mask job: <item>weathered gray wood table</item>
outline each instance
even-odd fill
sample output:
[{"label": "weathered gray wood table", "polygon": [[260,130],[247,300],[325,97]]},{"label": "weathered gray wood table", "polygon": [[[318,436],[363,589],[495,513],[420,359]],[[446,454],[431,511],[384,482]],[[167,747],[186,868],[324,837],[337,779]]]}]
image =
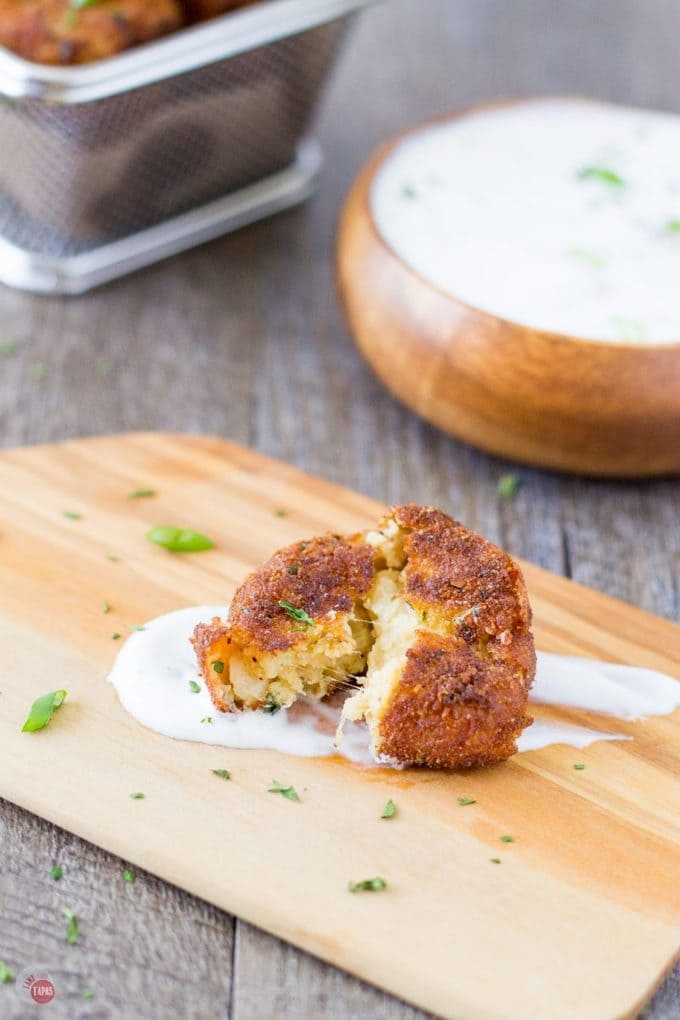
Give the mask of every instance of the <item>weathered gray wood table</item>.
[{"label": "weathered gray wood table", "polygon": [[[521,488],[512,502],[498,503],[495,484],[508,465],[445,438],[396,404],[376,382],[355,352],[335,301],[332,252],[335,219],[344,191],[375,142],[416,119],[490,96],[562,91],[581,92],[667,108],[680,109],[680,9],[674,0],[435,0],[393,0],[363,17],[324,100],[318,126],[328,162],[318,195],[309,205],[75,301],[40,299],[0,289],[0,336],[18,340],[18,353],[0,359],[0,442],[9,446],[95,433],[154,428],[218,433],[385,500],[437,502],[519,555],[675,620],[680,608],[680,481],[645,484],[598,483],[520,469]],[[44,1012],[51,1017],[269,1020],[414,1019],[422,1014],[147,875],[127,885],[119,860],[7,804],[0,804],[0,958],[15,968],[45,962],[58,981],[59,997]],[[644,1015],[650,1020],[680,1016],[680,973],[676,970]],[[41,1014],[42,1007],[21,1006],[10,986],[0,986],[0,1017],[15,1020]],[[78,947],[66,945],[61,907],[67,901],[82,919],[84,937]],[[65,871],[56,884],[49,871],[57,858]],[[57,795],[60,777],[45,776]]]}]

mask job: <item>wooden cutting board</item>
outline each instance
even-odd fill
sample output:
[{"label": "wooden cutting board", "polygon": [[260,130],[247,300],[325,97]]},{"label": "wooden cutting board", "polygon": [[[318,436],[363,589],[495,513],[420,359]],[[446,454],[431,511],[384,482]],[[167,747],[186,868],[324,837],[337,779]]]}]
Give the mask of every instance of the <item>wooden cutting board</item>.
[{"label": "wooden cutting board", "polygon": [[[380,508],[372,501],[218,439],[142,433],[12,451],[0,454],[0,792],[4,797],[359,976],[446,1018],[608,1020],[634,1014],[672,962],[678,943],[679,899],[677,829],[680,807],[677,777],[680,714],[629,724],[575,711],[555,713],[564,720],[632,735],[630,742],[600,742],[581,752],[561,745],[521,755],[499,768],[455,774],[426,771],[363,770],[340,759],[305,759],[176,742],[143,729],[123,711],[105,678],[123,635],[148,618],[185,605],[225,601],[244,574],[280,545],[325,530],[353,530],[375,520]],[[539,648],[649,666],[680,677],[680,628],[527,564]],[[197,527],[215,539],[218,549],[191,557],[170,554],[145,540],[148,527],[160,523]],[[40,694],[64,686],[69,698],[49,728],[37,734],[20,733],[29,705]],[[385,875],[390,887],[382,893],[349,894],[347,880]],[[273,777],[302,791],[302,804],[266,792]],[[157,489],[156,497],[129,501],[126,494],[138,487]],[[399,807],[394,820],[378,820],[389,796]],[[232,781],[216,780],[210,769],[230,768]],[[475,805],[459,807],[458,796],[475,797]],[[507,832],[516,838],[512,845],[498,841]]]}]

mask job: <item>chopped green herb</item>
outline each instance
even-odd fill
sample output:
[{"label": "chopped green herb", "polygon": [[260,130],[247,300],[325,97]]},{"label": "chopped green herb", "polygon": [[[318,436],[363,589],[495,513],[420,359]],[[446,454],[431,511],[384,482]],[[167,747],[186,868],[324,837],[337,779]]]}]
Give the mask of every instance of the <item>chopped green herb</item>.
[{"label": "chopped green herb", "polygon": [[314,626],[314,621],[303,608],[296,607],[289,602],[283,599],[278,601],[278,606],[284,610],[290,618],[301,623],[306,627],[310,627]]},{"label": "chopped green herb", "polygon": [[96,5],[102,2],[102,0],[70,0],[70,6],[74,9],[78,10],[88,8]]},{"label": "chopped green herb", "polygon": [[119,562],[121,558],[113,554],[107,554],[105,558],[111,562]]},{"label": "chopped green herb", "polygon": [[103,612],[104,614],[108,614],[111,610],[111,605],[110,603],[107,599],[103,604]]},{"label": "chopped green herb", "polygon": [[78,512],[72,511],[64,511],[63,514],[64,517],[70,520],[79,520],[82,518],[82,514]]},{"label": "chopped green herb", "polygon": [[410,184],[405,184],[402,188],[402,197],[409,200],[415,200],[417,196],[415,188]]},{"label": "chopped green herb", "polygon": [[214,671],[219,674],[223,673],[224,669],[224,662],[220,660],[214,660],[211,664]]},{"label": "chopped green herb", "polygon": [[129,794],[130,798],[135,800],[140,799],[145,799],[146,795],[142,792],[134,792]]},{"label": "chopped green herb", "polygon": [[74,912],[68,908],[63,908],[63,914],[68,923],[69,921],[66,933],[66,940],[70,945],[74,945],[78,943],[80,935],[78,920]]},{"label": "chopped green herb", "polygon": [[501,476],[497,484],[497,494],[500,499],[505,500],[509,500],[514,497],[520,485],[520,479],[518,475],[512,473],[508,473]]},{"label": "chopped green herb", "polygon": [[577,763],[573,765],[574,770],[580,770],[578,771],[584,770],[586,769],[586,765],[582,763]]},{"label": "chopped green herb", "polygon": [[608,168],[593,166],[585,166],[577,173],[580,180],[596,180],[616,188],[620,188],[625,187],[625,182],[617,173]]},{"label": "chopped green herb", "polygon": [[22,732],[33,732],[41,730],[48,725],[55,711],[60,708],[67,696],[67,690],[57,690],[44,695],[34,701],[32,705],[27,719],[22,728]]},{"label": "chopped green herb", "polygon": [[156,496],[156,491],[152,489],[145,489],[141,488],[133,491],[128,494],[127,499],[129,500],[133,500],[146,498],[150,498]]},{"label": "chopped green herb", "polygon": [[665,232],[673,235],[680,234],[680,219],[672,219],[666,222],[665,228]]},{"label": "chopped green herb", "polygon": [[384,807],[380,816],[381,819],[389,819],[395,816],[396,812],[396,806],[392,799],[389,799],[386,803]]},{"label": "chopped green herb", "polygon": [[59,865],[54,865],[51,870],[51,874],[54,880],[57,881],[61,879],[63,875],[63,868]]},{"label": "chopped green herb", "polygon": [[263,708],[264,712],[271,715],[276,714],[281,709],[281,705],[270,692],[268,693]]},{"label": "chopped green herb", "polygon": [[511,835],[501,835],[499,838],[500,841],[504,843],[514,843],[515,841],[514,837]]},{"label": "chopped green herb", "polygon": [[231,777],[230,771],[226,769],[214,769],[210,771],[215,775],[224,780],[229,780]]},{"label": "chopped green herb", "polygon": [[601,253],[583,248],[576,247],[568,249],[567,254],[571,257],[577,259],[595,268],[603,268],[606,263],[606,259]]},{"label": "chopped green herb", "polygon": [[148,539],[158,545],[172,552],[196,552],[208,550],[214,548],[214,542],[195,530],[166,526],[159,526],[150,530],[147,534]]},{"label": "chopped green herb", "polygon": [[47,373],[47,369],[45,364],[41,362],[35,362],[27,365],[27,372],[29,377],[37,381],[44,379]]},{"label": "chopped green herb", "polygon": [[353,893],[361,891],[383,891],[387,886],[387,881],[381,877],[376,877],[357,881],[350,881],[348,884],[348,890]]},{"label": "chopped green herb", "polygon": [[201,724],[211,724],[215,723],[213,717],[207,716],[209,717],[204,717],[200,720]]},{"label": "chopped green herb", "polygon": [[5,340],[0,342],[0,356],[7,357],[16,354],[19,348],[19,344],[14,340]]},{"label": "chopped green herb", "polygon": [[122,635],[118,632],[114,632],[111,636],[111,639],[115,641],[121,639]]},{"label": "chopped green herb", "polygon": [[285,786],[277,780],[273,778],[272,785],[268,788],[268,792],[273,793],[278,793],[290,800],[299,802],[300,798],[297,792],[293,786]]},{"label": "chopped green herb", "polygon": [[475,804],[476,800],[473,798],[465,796],[459,796],[457,799],[458,804],[461,806],[467,806]]},{"label": "chopped green herb", "polygon": [[136,871],[132,868],[129,867],[124,869],[123,874],[124,881],[128,883],[134,883],[136,880]]},{"label": "chopped green herb", "polygon": [[189,687],[192,693],[200,693],[201,687],[196,681],[192,680],[189,683]]},{"label": "chopped green herb", "polygon": [[82,999],[86,1001],[90,1001],[94,999],[95,995],[94,989],[90,988],[86,988],[82,994]]},{"label": "chopped green herb", "polygon": [[287,511],[283,508],[278,507],[274,511],[274,515],[277,517],[281,518],[286,516],[287,515]]},{"label": "chopped green herb", "polygon": [[9,984],[15,981],[15,973],[5,962],[0,960],[0,984]]},{"label": "chopped green herb", "polygon": [[297,575],[299,571],[299,566],[297,565],[293,565],[288,568],[288,573],[291,575]]},{"label": "chopped green herb", "polygon": [[491,863],[498,864],[502,863],[501,862],[501,859],[497,858],[493,858],[489,859]]}]

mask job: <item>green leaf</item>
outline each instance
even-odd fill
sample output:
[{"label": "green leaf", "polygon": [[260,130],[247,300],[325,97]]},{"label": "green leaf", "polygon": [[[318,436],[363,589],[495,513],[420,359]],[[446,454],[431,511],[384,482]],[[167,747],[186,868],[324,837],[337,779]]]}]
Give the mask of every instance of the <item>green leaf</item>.
[{"label": "green leaf", "polygon": [[381,819],[389,819],[395,816],[396,812],[396,806],[393,800],[389,799],[386,803],[384,807],[380,816]]},{"label": "green leaf", "polygon": [[61,879],[63,875],[63,868],[59,865],[54,865],[51,870],[51,874],[54,880],[57,881]]},{"label": "green leaf", "polygon": [[141,799],[145,799],[146,795],[142,792],[134,792],[129,794],[130,798],[136,800]]},{"label": "green leaf", "polygon": [[222,674],[224,670],[224,662],[220,660],[214,660],[211,664],[214,671],[219,674]]},{"label": "green leaf", "polygon": [[128,867],[123,870],[123,877],[125,882],[130,883],[134,883],[136,880],[136,871],[132,868]]},{"label": "green leaf", "polygon": [[278,606],[284,610],[291,619],[301,623],[306,627],[310,627],[314,626],[314,621],[303,608],[297,607],[285,600],[281,599],[278,603]]},{"label": "green leaf", "polygon": [[274,511],[275,516],[281,518],[286,516],[287,515],[287,511],[283,508],[278,507]]},{"label": "green leaf", "polygon": [[282,707],[280,703],[275,698],[272,693],[268,693],[266,699],[263,709],[264,712],[271,715],[276,714]]},{"label": "green leaf", "polygon": [[231,777],[230,771],[226,769],[214,769],[210,771],[215,775],[224,780],[229,780]]},{"label": "green leaf", "polygon": [[103,613],[106,614],[110,613],[112,607],[109,601],[107,599],[103,604]]},{"label": "green leaf", "polygon": [[461,806],[467,806],[475,804],[477,802],[474,798],[463,796],[459,796],[457,799],[458,804]]},{"label": "green leaf", "polygon": [[120,640],[122,636],[120,632],[115,632],[111,634],[111,639],[115,641]]},{"label": "green leaf", "polygon": [[201,687],[196,681],[192,680],[189,683],[189,687],[192,693],[200,693]]},{"label": "green leaf", "polygon": [[489,859],[491,863],[498,864],[502,863],[501,862],[501,859],[497,858],[493,858]]},{"label": "green leaf", "polygon": [[621,188],[625,187],[625,181],[615,172],[608,168],[595,166],[586,166],[581,169],[578,174],[579,179],[584,180],[596,180],[606,184],[615,188]]},{"label": "green leaf", "polygon": [[156,496],[156,491],[152,489],[145,489],[141,488],[132,491],[128,494],[127,499],[129,500],[133,500],[145,498],[150,498]]},{"label": "green leaf", "polygon": [[584,770],[586,769],[586,765],[582,763],[577,763],[573,765],[574,770],[580,770],[578,771]]},{"label": "green leaf", "polygon": [[514,843],[515,841],[514,837],[511,835],[501,835],[499,838],[500,841],[504,843]]},{"label": "green leaf", "polygon": [[213,717],[207,716],[208,717],[204,717],[200,720],[201,724],[213,724],[214,722]]},{"label": "green leaf", "polygon": [[67,696],[67,691],[63,690],[57,690],[44,695],[34,701],[32,705],[27,719],[22,728],[22,732],[34,732],[45,728],[50,722],[55,711],[60,708]]},{"label": "green leaf", "polygon": [[64,517],[70,520],[79,520],[82,518],[82,514],[78,512],[72,511],[64,511],[63,514]]},{"label": "green leaf", "polygon": [[15,973],[5,962],[0,960],[0,984],[9,984],[15,981]]},{"label": "green leaf", "polygon": [[353,893],[363,891],[381,891],[387,888],[387,881],[381,877],[376,877],[357,881],[350,881],[348,885],[348,890]]},{"label": "green leaf", "polygon": [[116,555],[112,554],[106,554],[106,559],[110,561],[111,562],[120,562],[120,557]]},{"label": "green leaf", "polygon": [[168,526],[159,526],[150,530],[147,534],[148,539],[158,545],[172,552],[196,552],[208,550],[214,548],[214,542],[195,530]]},{"label": "green leaf", "polygon": [[297,792],[293,786],[286,786],[275,779],[272,779],[272,785],[268,788],[268,792],[273,793],[278,793],[290,800],[300,802],[300,798]]},{"label": "green leaf", "polygon": [[66,941],[71,945],[75,945],[78,943],[80,936],[79,924],[76,916],[74,912],[68,908],[63,908],[63,914],[67,921],[69,921],[66,933]]},{"label": "green leaf", "polygon": [[86,1001],[90,1001],[94,999],[95,995],[94,989],[90,988],[86,988],[82,994],[82,999]]},{"label": "green leaf", "polygon": [[520,480],[519,476],[513,473],[509,473],[501,476],[497,484],[497,494],[500,499],[505,500],[509,500],[514,497],[520,485]]}]

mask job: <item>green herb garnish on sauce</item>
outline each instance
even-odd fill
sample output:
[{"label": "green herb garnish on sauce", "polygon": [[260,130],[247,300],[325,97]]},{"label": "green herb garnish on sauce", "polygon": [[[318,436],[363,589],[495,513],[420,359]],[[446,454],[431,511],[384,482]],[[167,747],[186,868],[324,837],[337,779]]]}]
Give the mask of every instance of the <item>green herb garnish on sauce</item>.
[{"label": "green herb garnish on sauce", "polygon": [[621,188],[625,187],[625,182],[621,176],[609,168],[594,166],[585,166],[578,173],[578,178],[582,180],[595,180],[606,184],[614,188]]}]

